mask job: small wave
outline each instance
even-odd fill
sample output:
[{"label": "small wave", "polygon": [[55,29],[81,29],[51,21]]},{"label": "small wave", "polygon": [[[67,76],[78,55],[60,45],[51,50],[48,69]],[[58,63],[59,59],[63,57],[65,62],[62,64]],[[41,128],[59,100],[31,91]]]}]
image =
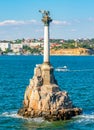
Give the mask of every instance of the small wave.
[{"label": "small wave", "polygon": [[0,117],[4,117],[17,118],[25,119],[25,120],[34,122],[39,123],[45,122],[44,121],[44,119],[40,117],[36,118],[25,118],[21,116],[20,117],[17,113],[17,111],[12,111],[14,112],[5,112],[0,115]]},{"label": "small wave", "polygon": [[94,121],[94,115],[82,115],[81,118],[86,119],[93,119]]},{"label": "small wave", "polygon": [[[42,123],[45,121],[42,117],[37,117],[39,118],[27,118],[25,119],[29,121],[29,122]],[[46,122],[47,124],[47,121]]]},{"label": "small wave", "polygon": [[94,113],[90,114],[84,114],[73,118],[78,120],[75,121],[77,122],[80,123],[86,122],[84,123],[88,123],[91,122],[89,123],[93,122],[94,124]]},{"label": "small wave", "polygon": [[0,117],[6,117],[19,118],[24,118],[20,116],[17,114],[17,111],[12,111],[14,112],[5,112],[0,115]]}]

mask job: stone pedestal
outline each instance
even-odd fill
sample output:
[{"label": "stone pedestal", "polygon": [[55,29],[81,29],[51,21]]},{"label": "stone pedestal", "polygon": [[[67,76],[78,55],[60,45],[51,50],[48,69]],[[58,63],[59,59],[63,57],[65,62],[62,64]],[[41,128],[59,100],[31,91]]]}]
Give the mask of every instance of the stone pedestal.
[{"label": "stone pedestal", "polygon": [[34,75],[32,79],[30,79],[30,83],[28,87],[26,89],[24,99],[24,103],[23,108],[21,108],[18,112],[18,114],[24,117],[32,117],[30,118],[39,117],[43,117],[45,119],[50,121],[55,120],[64,120],[69,119],[74,116],[77,115],[81,114],[82,110],[79,108],[74,108],[72,102],[69,97],[67,92],[65,91],[61,91],[54,76],[53,72],[53,68],[50,64],[46,63],[44,63],[42,64],[37,66],[34,70]]}]

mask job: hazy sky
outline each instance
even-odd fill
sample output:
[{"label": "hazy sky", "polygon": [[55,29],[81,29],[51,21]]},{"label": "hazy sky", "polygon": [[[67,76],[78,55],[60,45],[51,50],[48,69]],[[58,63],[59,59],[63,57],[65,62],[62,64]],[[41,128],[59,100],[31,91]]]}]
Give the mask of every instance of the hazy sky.
[{"label": "hazy sky", "polygon": [[43,24],[41,21],[42,16],[39,12],[40,9],[47,10],[51,11],[50,12],[50,16],[52,17],[53,21],[51,24],[50,29],[50,38],[72,39],[83,38],[94,38],[94,0],[0,0],[0,40],[9,40],[21,38],[43,38]]}]

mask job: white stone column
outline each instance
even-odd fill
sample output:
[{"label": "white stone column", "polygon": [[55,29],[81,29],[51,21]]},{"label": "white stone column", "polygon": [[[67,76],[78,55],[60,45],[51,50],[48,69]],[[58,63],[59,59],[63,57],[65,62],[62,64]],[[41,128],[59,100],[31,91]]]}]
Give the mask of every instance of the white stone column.
[{"label": "white stone column", "polygon": [[44,61],[42,62],[49,64],[50,62],[49,57],[50,59],[50,51],[49,38],[49,26],[51,21],[52,23],[52,19],[49,17],[50,13],[49,11],[44,10],[40,10],[38,11],[42,13],[42,21],[44,24]]},{"label": "white stone column", "polygon": [[44,25],[44,63],[49,63],[50,62],[49,58],[50,54],[50,50],[49,39],[49,25]]}]

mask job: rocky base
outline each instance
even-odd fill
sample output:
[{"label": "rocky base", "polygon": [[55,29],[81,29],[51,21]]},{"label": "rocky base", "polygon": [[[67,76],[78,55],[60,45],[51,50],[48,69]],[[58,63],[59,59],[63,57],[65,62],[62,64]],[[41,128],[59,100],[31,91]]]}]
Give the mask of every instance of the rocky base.
[{"label": "rocky base", "polygon": [[28,108],[22,108],[18,111],[18,115],[23,116],[25,118],[32,118],[41,117],[45,120],[52,121],[67,120],[68,120],[75,116],[82,114],[82,109],[78,108],[64,109],[60,110],[48,111],[39,111],[31,110],[33,111],[28,111]]},{"label": "rocky base", "polygon": [[37,65],[37,66],[34,71],[34,75],[32,79],[30,79],[30,83],[28,87],[27,87],[25,92],[23,104],[23,108],[21,108],[18,112],[19,115],[25,117],[29,118],[42,117],[47,120],[51,121],[60,120],[66,120],[72,118],[74,116],[78,115],[82,113],[82,109],[74,107],[71,100],[70,99],[67,92],[65,91],[61,91],[54,76],[53,72],[53,68],[50,64],[46,63],[41,64],[43,65]]}]

